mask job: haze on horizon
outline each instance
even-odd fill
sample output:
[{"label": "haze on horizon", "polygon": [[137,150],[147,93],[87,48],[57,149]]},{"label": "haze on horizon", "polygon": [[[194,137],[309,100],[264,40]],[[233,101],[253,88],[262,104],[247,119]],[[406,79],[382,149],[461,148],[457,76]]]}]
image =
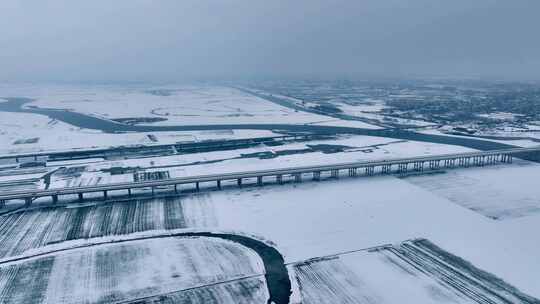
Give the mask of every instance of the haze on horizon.
[{"label": "haze on horizon", "polygon": [[464,77],[527,80],[540,80],[540,42],[538,38],[540,2],[533,0],[499,1],[495,0],[455,1],[431,0],[315,0],[287,1],[233,0],[229,1],[197,0],[115,0],[74,1],[70,0],[5,0],[0,2],[0,81],[8,82],[27,81],[170,81],[207,78],[294,77]]}]

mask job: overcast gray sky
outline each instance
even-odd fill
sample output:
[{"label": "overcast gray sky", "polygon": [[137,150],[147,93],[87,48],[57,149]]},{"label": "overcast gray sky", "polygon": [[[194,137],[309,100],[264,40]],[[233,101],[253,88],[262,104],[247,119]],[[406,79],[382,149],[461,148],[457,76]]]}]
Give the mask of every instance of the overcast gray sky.
[{"label": "overcast gray sky", "polygon": [[0,81],[172,81],[196,78],[271,76],[361,77],[378,76],[392,77],[417,76],[480,77],[540,80],[540,1],[534,0],[233,0],[1,0],[0,5]]}]

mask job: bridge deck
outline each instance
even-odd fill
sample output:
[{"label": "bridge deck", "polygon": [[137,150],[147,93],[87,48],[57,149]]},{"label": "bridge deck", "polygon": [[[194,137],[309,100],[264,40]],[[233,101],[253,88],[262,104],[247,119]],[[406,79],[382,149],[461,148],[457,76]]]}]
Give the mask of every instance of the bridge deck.
[{"label": "bridge deck", "polygon": [[[101,185],[27,191],[13,191],[0,193],[0,201],[15,199],[31,199],[40,197],[97,192],[119,190],[187,184],[206,182],[219,182],[225,180],[239,180],[239,184],[243,178],[258,178],[259,180],[263,177],[274,176],[281,178],[284,175],[297,175],[307,173],[315,173],[319,174],[323,171],[331,171],[351,169],[381,167],[386,167],[394,165],[412,164],[423,164],[427,162],[434,162],[448,160],[470,159],[487,157],[492,156],[510,156],[523,153],[540,152],[540,147],[533,148],[521,148],[452,154],[448,154],[432,156],[423,156],[408,158],[342,163],[325,165],[292,167],[279,169],[234,172],[222,174],[217,174],[193,176],[150,181],[115,183]],[[382,171],[385,173],[391,173],[391,171]],[[373,169],[367,172],[373,173]]]}]

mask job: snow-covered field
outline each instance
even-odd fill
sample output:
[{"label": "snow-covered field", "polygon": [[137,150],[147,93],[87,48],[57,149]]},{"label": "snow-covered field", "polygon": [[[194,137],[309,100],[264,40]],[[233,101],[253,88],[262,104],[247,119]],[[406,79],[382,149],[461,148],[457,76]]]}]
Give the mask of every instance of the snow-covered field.
[{"label": "snow-covered field", "polygon": [[[131,145],[143,145],[170,144],[178,142],[195,142],[209,140],[238,139],[275,136],[279,135],[270,131],[260,130],[239,130],[205,131],[162,132],[142,133],[124,133],[112,134],[94,130],[78,128],[60,121],[54,120],[42,115],[25,113],[8,113],[0,111],[0,149],[0,154],[21,153],[48,151],[62,151],[74,149],[85,149],[113,147]],[[20,143],[28,139],[38,139],[34,142]],[[153,139],[148,136],[153,134]]]},{"label": "snow-covered field", "polygon": [[[536,147],[540,146],[540,132],[507,132],[494,130],[491,132],[481,132],[475,133],[475,135],[482,136],[493,136],[502,138],[500,139],[483,139],[480,137],[475,137],[475,139],[484,140],[501,143],[518,146],[519,147]],[[444,129],[434,129],[419,130],[420,133],[440,135],[456,137],[463,137],[460,135],[456,135],[444,133],[443,130],[451,127],[442,128]]]},{"label": "snow-covered field", "polygon": [[374,113],[379,112],[388,107],[384,100],[371,98],[364,98],[361,102],[351,103],[337,103],[336,105],[345,113],[356,116],[361,116],[365,113]]},{"label": "snow-covered field", "polygon": [[427,240],[422,239],[403,242],[397,245],[350,253],[298,263],[291,267],[295,272],[296,279],[303,304],[318,303],[402,303],[404,298],[416,303],[523,303],[537,303],[537,300],[517,290],[506,282],[500,280],[492,275],[445,251]]},{"label": "snow-covered field", "polygon": [[[196,221],[198,229],[213,231],[226,231],[256,235],[274,243],[283,255],[287,263],[301,262],[311,258],[335,254],[389,243],[394,244],[410,239],[422,237],[430,240],[447,251],[468,261],[477,267],[493,274],[527,294],[539,298],[540,294],[537,278],[540,268],[537,258],[540,254],[536,233],[540,218],[539,214],[502,221],[496,221],[461,206],[436,193],[417,186],[404,179],[386,176],[370,178],[346,179],[334,182],[294,184],[205,193],[180,197],[181,205],[195,207],[193,212],[183,213],[184,220]],[[14,214],[3,217],[3,229],[14,230],[0,241],[2,247],[19,248],[11,244],[25,243],[41,244],[36,240],[53,232],[50,221],[58,216],[49,214],[50,220],[35,220],[44,216],[38,210],[26,212],[24,216]],[[68,231],[100,231],[88,225],[93,222],[107,223],[95,216],[97,210],[111,205],[101,205],[77,212],[88,212],[84,221],[72,219],[57,225],[63,230],[56,232],[63,240]],[[152,212],[148,217],[141,213],[135,217],[159,223],[162,212]],[[119,204],[120,214],[131,215],[133,211],[127,211],[129,203]],[[513,183],[520,184],[519,176],[514,176]],[[146,229],[163,229],[157,226],[148,225]],[[134,228],[122,229],[123,233],[130,233]],[[131,219],[126,221],[127,227],[133,227]],[[124,225],[111,218],[111,224]],[[179,229],[191,229],[185,223]],[[34,221],[22,220],[30,215]],[[154,199],[152,205],[164,199]],[[89,234],[73,234],[79,237]],[[9,252],[21,252],[10,248]],[[132,210],[143,210],[139,206]],[[295,299],[300,298],[296,292]]]},{"label": "snow-covered field", "polygon": [[[187,194],[174,197],[101,202],[92,200],[59,206],[41,205],[38,199],[35,207],[0,215],[0,303],[93,303],[130,300],[143,297],[149,302],[265,302],[268,297],[261,260],[255,253],[235,243],[207,238],[173,238],[167,233],[203,231],[248,235],[273,245],[283,256],[294,284],[292,303],[398,303],[404,299],[412,303],[470,303],[474,302],[539,303],[526,295],[539,298],[540,248],[537,231],[540,226],[540,165],[523,161],[510,164],[478,168],[455,169],[430,175],[360,177],[320,182],[290,183]],[[48,171],[15,171],[6,168],[0,176],[0,189],[49,188],[131,181],[149,172],[158,172],[168,177],[176,177],[335,163],[467,152],[472,150],[461,147],[363,136],[343,136],[332,139],[214,152],[133,159],[104,160],[98,159],[52,162],[47,170],[69,167],[55,172],[46,183],[43,177]],[[4,96],[23,96],[37,99],[31,106],[68,109],[109,119],[126,118],[164,118],[151,124],[156,125],[280,123],[347,125],[363,126],[364,122],[332,120],[328,117],[292,110],[232,88],[204,86],[158,87],[52,87],[1,88]],[[36,114],[0,113],[0,153],[75,149],[122,145],[166,143],[274,135],[265,131],[174,132],[110,134],[80,129]],[[89,246],[32,257],[28,256],[72,246]],[[157,239],[131,240],[127,238],[151,233]],[[359,113],[374,118],[378,115],[374,108]],[[424,238],[440,247],[417,242],[418,238]],[[377,251],[365,249],[386,244],[391,244]],[[112,169],[127,172],[112,175]],[[5,261],[25,257],[20,261]]]},{"label": "snow-covered field", "polygon": [[[217,299],[224,299],[219,303],[235,303],[265,300],[268,296],[265,284],[263,264],[255,252],[236,243],[212,238],[160,238],[75,249],[31,259],[24,262],[4,265],[0,269],[0,303],[106,303],[126,301],[170,293],[174,293],[173,297],[181,297],[186,289],[190,289],[191,297],[206,297],[210,295]],[[235,279],[227,288],[213,288],[206,290],[205,286]]]},{"label": "snow-covered field", "polygon": [[134,86],[61,86],[35,87],[30,86],[14,87],[2,87],[3,96],[16,96],[32,98],[36,100],[26,105],[42,108],[64,109],[109,119],[138,118],[149,118],[161,120],[142,124],[163,125],[193,125],[226,124],[273,123],[280,123],[301,124],[325,120],[326,116],[293,110],[241,91],[234,88],[204,85],[181,85],[179,86],[162,86],[156,87]]},{"label": "snow-covered field", "polygon": [[70,240],[94,238],[108,236],[116,236],[151,230],[156,230],[188,228],[214,227],[216,223],[212,205],[205,203],[204,199],[196,202],[187,202],[175,197],[157,200],[141,200],[103,204],[95,204],[73,205],[69,207],[38,209],[20,212],[5,216],[0,216],[0,258],[20,255],[31,249],[44,247],[48,245]]},{"label": "snow-covered field", "polygon": [[[407,119],[387,116],[380,113],[383,109],[387,108],[384,101],[368,98],[357,104],[348,104],[337,101],[328,102],[340,109],[343,114],[360,118],[369,119],[383,125],[390,122],[398,124],[423,127],[426,126],[431,126],[435,124],[423,120],[415,119]],[[264,96],[276,97],[302,108],[308,109],[312,109],[319,105],[318,103],[305,100],[301,100],[296,98],[279,94],[271,94],[267,92],[256,89],[252,91]],[[311,124],[334,126],[356,127],[363,128],[379,128],[376,125],[360,121],[336,119],[332,120],[316,122]]]},{"label": "snow-covered field", "polygon": [[512,166],[493,166],[482,168],[471,168],[467,170],[450,170],[443,174],[408,176],[406,181],[436,194],[464,207],[494,219],[507,219],[540,213],[540,189],[536,186],[540,178],[540,164],[517,160]]},{"label": "snow-covered field", "polygon": [[416,126],[421,127],[434,126],[435,124],[427,121],[416,119],[409,119],[397,117],[394,117],[373,112],[366,112],[358,115],[358,116],[370,119],[384,123],[393,123],[403,125]]}]

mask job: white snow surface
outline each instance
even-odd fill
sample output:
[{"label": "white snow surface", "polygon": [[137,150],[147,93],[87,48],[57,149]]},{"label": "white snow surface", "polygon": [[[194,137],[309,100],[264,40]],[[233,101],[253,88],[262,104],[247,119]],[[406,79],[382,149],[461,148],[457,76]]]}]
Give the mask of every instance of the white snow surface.
[{"label": "white snow surface", "polygon": [[[254,251],[233,242],[212,238],[185,238],[171,237],[107,244],[70,250],[28,260],[23,265],[30,274],[38,277],[44,273],[48,273],[43,283],[32,287],[43,294],[42,303],[95,303],[130,300],[189,289],[230,280],[263,275],[264,271],[263,263]],[[24,286],[2,286],[0,281],[0,288],[6,297],[12,300],[28,301]],[[10,273],[10,267],[18,267],[19,262],[0,268],[0,278],[5,278],[6,272]],[[8,279],[7,284],[17,284]],[[261,292],[265,293],[267,288],[262,288]],[[6,288],[12,288],[10,293]],[[48,262],[52,260],[52,265]]]},{"label": "white snow surface", "polygon": [[[95,130],[78,128],[60,121],[54,120],[42,115],[26,113],[8,113],[0,111],[0,154],[21,153],[48,151],[63,151],[75,149],[85,149],[115,147],[119,146],[140,145],[171,144],[179,142],[195,142],[208,140],[229,139],[239,139],[261,137],[279,136],[279,134],[264,130],[238,130],[204,131],[160,132],[132,133],[105,133]],[[13,144],[18,140],[30,139],[31,138],[40,138],[36,143]],[[147,135],[155,135],[157,142],[151,140]]]},{"label": "white snow surface", "polygon": [[203,199],[205,203],[212,203],[219,229],[247,232],[263,236],[277,245],[288,263],[300,261],[319,256],[323,256],[421,237],[427,238],[446,250],[471,262],[476,266],[492,273],[535,297],[540,297],[540,287],[537,283],[537,275],[540,271],[540,264],[536,261],[540,253],[540,244],[537,240],[537,228],[540,223],[540,216],[536,215],[509,221],[495,221],[471,210],[462,207],[436,194],[394,177],[377,177],[321,183],[313,183],[218,192],[186,197],[189,201]]},{"label": "white snow surface", "polygon": [[[483,140],[518,146],[519,147],[536,147],[540,146],[540,132],[505,132],[493,130],[493,132],[483,132],[476,135],[495,136],[503,138],[498,140],[492,139],[486,139],[479,137],[474,138],[478,140]],[[424,130],[419,130],[420,133],[440,135],[456,137],[463,137],[463,136],[451,134],[447,134],[438,129],[428,129]],[[521,137],[524,139],[515,139],[515,137]],[[508,137],[508,139],[504,139],[504,137]]]},{"label": "white snow surface", "polygon": [[[531,296],[540,297],[540,287],[537,283],[537,275],[540,271],[540,264],[536,261],[540,255],[540,244],[537,240],[537,229],[540,224],[540,213],[504,220],[494,220],[448,199],[444,194],[452,189],[446,189],[442,192],[417,186],[408,178],[404,179],[388,176],[367,178],[345,179],[337,181],[314,182],[229,190],[181,196],[182,203],[188,206],[205,206],[196,213],[189,213],[188,218],[204,218],[204,226],[198,226],[196,230],[220,232],[224,231],[257,236],[273,243],[284,256],[286,263],[292,263],[316,257],[324,256],[386,244],[396,244],[408,239],[426,238],[448,251],[471,262],[477,267],[498,276]],[[496,168],[466,169],[456,169],[457,175],[469,174],[485,180],[476,183],[470,192],[478,191],[481,195],[495,185],[503,185],[506,178],[505,171],[510,172],[513,183],[526,186],[534,167],[515,164]],[[532,189],[527,189],[526,194],[540,196],[539,188],[530,185]],[[447,173],[450,180],[454,173]],[[92,239],[79,241],[84,243]]]},{"label": "white snow surface", "polygon": [[407,181],[458,204],[494,219],[505,219],[525,216],[531,214],[540,214],[540,191],[537,186],[537,182],[540,178],[540,164],[520,160],[516,160],[513,165],[494,166],[470,168],[466,170],[448,170],[446,174],[408,176]]},{"label": "white snow surface", "polygon": [[[163,118],[167,120],[149,123],[153,125],[192,125],[223,124],[276,123],[302,124],[325,120],[327,116],[293,110],[241,91],[235,88],[205,85],[175,85],[150,87],[146,86],[66,86],[51,86],[42,87],[26,86],[0,87],[5,95],[28,97],[36,100],[25,106],[35,106],[41,108],[66,109],[95,116],[111,119],[140,117]],[[377,128],[365,123],[364,127]]]}]

